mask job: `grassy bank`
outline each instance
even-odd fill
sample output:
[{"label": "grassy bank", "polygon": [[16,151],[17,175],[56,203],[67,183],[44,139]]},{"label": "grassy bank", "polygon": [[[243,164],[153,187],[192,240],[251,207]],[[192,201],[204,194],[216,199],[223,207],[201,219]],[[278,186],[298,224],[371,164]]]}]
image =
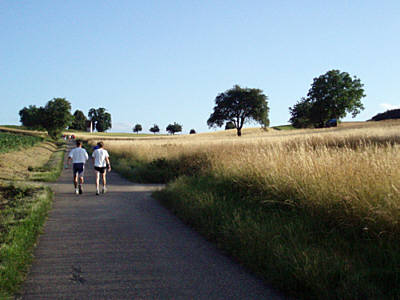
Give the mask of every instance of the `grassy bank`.
[{"label": "grassy bank", "polygon": [[34,181],[48,182],[52,182],[57,180],[61,173],[63,169],[64,154],[66,150],[66,146],[64,142],[60,142],[56,144],[57,148],[52,152],[50,157],[48,161],[44,164],[40,166],[36,167],[28,166],[28,170],[30,173],[30,179]]},{"label": "grassy bank", "polygon": [[173,211],[182,219],[215,243],[228,254],[260,276],[267,282],[291,295],[306,299],[395,299],[400,293],[400,277],[398,267],[400,263],[400,245],[397,238],[380,237],[375,234],[357,227],[340,227],[325,214],[316,215],[308,210],[274,200],[274,195],[252,191],[242,188],[247,182],[234,181],[230,178],[209,176],[182,177],[170,184],[166,189],[155,194],[158,199]]},{"label": "grassy bank", "polygon": [[12,298],[25,278],[29,267],[32,261],[32,256],[34,245],[42,227],[48,211],[51,205],[52,194],[48,188],[38,187],[18,186],[3,183],[0,187],[0,281],[0,299]]},{"label": "grassy bank", "polygon": [[51,204],[52,194],[49,188],[40,185],[24,184],[24,181],[55,181],[59,176],[62,170],[65,150],[65,142],[55,143],[45,138],[38,136],[36,132],[23,131],[18,129],[18,132],[6,133],[0,133],[0,137],[6,137],[1,144],[3,148],[0,154],[0,273],[0,299],[12,299],[26,276],[33,258],[32,255],[34,246]]},{"label": "grassy bank", "polygon": [[62,143],[58,144],[52,143],[54,142],[45,141],[34,146],[25,148],[19,151],[14,151],[6,153],[0,154],[0,180],[15,181],[53,181],[57,179],[62,169],[63,156],[65,152],[65,144]]},{"label": "grassy bank", "polygon": [[0,132],[0,153],[5,153],[13,151],[22,150],[20,149],[31,147],[42,141],[44,139],[38,136],[34,136],[4,132]]}]

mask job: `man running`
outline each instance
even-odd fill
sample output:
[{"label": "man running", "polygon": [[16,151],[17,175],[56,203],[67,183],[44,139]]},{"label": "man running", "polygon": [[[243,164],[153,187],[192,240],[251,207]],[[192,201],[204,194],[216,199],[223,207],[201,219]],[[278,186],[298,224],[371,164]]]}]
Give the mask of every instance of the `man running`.
[{"label": "man running", "polygon": [[[85,149],[82,148],[82,142],[78,140],[77,142],[76,140],[76,148],[72,149],[69,154],[68,159],[68,166],[70,163],[72,159],[73,167],[73,179],[75,188],[75,192],[78,196],[78,194],[82,194],[83,192],[82,186],[84,182],[84,166],[89,157]],[[78,186],[78,176],[80,180]]]},{"label": "man running", "polygon": [[99,148],[94,151],[92,155],[95,170],[96,176],[96,195],[99,195],[100,174],[102,175],[102,179],[103,185],[102,191],[103,195],[107,191],[106,186],[106,176],[107,170],[111,172],[111,168],[108,151],[103,148],[104,146],[103,142],[99,142],[97,145]]}]

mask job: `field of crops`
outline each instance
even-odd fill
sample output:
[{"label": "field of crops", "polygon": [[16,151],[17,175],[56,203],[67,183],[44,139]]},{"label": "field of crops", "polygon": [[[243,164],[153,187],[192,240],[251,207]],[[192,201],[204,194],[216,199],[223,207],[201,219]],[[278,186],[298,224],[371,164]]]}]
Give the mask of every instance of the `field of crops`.
[{"label": "field of crops", "polygon": [[0,132],[0,153],[5,153],[33,146],[37,143],[43,140],[42,139],[41,137],[15,134],[3,132]]}]

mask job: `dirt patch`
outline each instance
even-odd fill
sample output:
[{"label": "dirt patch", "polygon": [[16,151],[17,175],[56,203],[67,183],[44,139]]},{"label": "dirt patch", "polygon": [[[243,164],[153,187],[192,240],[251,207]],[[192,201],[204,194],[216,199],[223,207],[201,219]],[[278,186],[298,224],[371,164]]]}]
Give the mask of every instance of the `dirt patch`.
[{"label": "dirt patch", "polygon": [[47,163],[54,152],[57,151],[57,147],[55,144],[48,142],[44,142],[36,146],[20,151],[2,154],[0,156],[0,179],[7,180],[25,180],[29,179],[30,173],[29,169],[41,167]]}]

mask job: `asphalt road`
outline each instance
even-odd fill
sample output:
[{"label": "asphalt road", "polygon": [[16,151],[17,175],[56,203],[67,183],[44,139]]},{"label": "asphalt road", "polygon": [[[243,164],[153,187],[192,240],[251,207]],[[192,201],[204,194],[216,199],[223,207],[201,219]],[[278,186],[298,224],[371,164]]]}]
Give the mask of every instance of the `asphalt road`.
[{"label": "asphalt road", "polygon": [[92,164],[90,160],[86,167],[84,193],[78,196],[74,194],[71,169],[64,170],[60,178],[52,187],[55,192],[55,201],[36,249],[34,262],[22,289],[21,299],[285,299],[223,254],[211,244],[183,223],[151,197],[151,192],[161,186],[134,184],[122,178],[115,171],[108,174],[109,185],[107,194],[96,196]]}]

